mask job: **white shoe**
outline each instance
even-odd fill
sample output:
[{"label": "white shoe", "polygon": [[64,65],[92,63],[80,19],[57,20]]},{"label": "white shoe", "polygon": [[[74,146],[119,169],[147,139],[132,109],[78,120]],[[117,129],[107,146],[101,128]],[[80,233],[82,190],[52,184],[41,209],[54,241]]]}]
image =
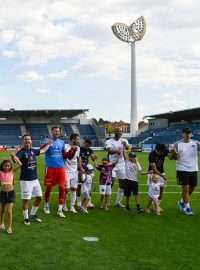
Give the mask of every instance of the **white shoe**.
[{"label": "white shoe", "polygon": [[30,223],[29,219],[24,219],[24,224],[26,225],[30,225]]},{"label": "white shoe", "polygon": [[62,211],[58,211],[57,213],[57,217],[58,216],[61,218],[65,218],[65,216],[63,212]]},{"label": "white shoe", "polygon": [[71,209],[70,207],[69,212],[76,214],[77,212],[74,207],[72,208]]},{"label": "white shoe", "polygon": [[149,214],[151,213],[150,209],[147,209],[146,207],[145,211],[148,215]]},{"label": "white shoe", "polygon": [[90,208],[94,208],[96,206],[90,202],[90,204],[89,202],[87,207]]},{"label": "white shoe", "polygon": [[62,210],[65,212],[68,212],[68,207],[65,205],[64,205]]},{"label": "white shoe", "polygon": [[81,209],[82,214],[83,213],[87,213],[88,214],[90,212],[86,211],[88,210],[83,207]]},{"label": "white shoe", "polygon": [[104,208],[102,203],[101,205],[100,203],[99,208],[102,209]]},{"label": "white shoe", "polygon": [[116,202],[115,207],[120,207],[125,208],[124,204],[123,206],[120,202],[118,203],[117,204]]},{"label": "white shoe", "polygon": [[46,214],[50,214],[50,210],[49,207],[44,207],[44,213]]}]

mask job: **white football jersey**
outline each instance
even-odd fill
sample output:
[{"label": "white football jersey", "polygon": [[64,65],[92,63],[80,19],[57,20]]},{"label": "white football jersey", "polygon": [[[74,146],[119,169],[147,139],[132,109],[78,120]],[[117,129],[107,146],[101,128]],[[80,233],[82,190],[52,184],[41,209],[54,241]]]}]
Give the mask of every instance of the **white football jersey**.
[{"label": "white football jersey", "polygon": [[[110,139],[105,142],[105,147],[106,149],[111,148],[115,151],[120,151],[121,155],[120,153],[120,157],[118,163],[119,164],[124,164],[124,158],[123,153],[125,149],[123,143],[121,143],[125,141],[128,145],[128,141],[125,139],[121,138],[118,140],[116,140],[113,138]],[[115,154],[109,154],[109,159],[111,164],[115,162],[117,158],[117,155]]]},{"label": "white football jersey", "polygon": [[[74,157],[70,160],[71,159],[65,159],[65,168],[67,172],[74,172],[78,171],[78,158],[80,154],[80,149],[78,146],[78,150],[75,153]],[[69,144],[65,144],[65,150],[69,151],[71,147]]]}]

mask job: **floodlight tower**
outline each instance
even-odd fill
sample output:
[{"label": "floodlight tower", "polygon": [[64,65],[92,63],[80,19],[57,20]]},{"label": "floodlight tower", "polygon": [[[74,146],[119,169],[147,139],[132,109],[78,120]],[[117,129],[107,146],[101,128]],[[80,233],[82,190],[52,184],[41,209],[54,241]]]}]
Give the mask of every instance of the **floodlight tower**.
[{"label": "floodlight tower", "polygon": [[131,45],[131,103],[130,124],[130,132],[131,136],[136,134],[136,132],[138,128],[138,122],[137,103],[137,99],[136,78],[136,70],[135,49],[135,42],[141,40],[145,34],[146,28],[145,18],[142,16],[139,18],[129,26],[123,23],[116,23],[111,26],[112,30],[114,34],[118,39]]}]

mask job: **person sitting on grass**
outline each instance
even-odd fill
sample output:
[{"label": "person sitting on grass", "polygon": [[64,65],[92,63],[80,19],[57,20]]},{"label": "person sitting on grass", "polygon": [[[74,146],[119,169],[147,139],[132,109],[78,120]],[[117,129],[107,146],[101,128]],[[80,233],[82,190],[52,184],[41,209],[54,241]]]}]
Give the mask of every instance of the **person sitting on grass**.
[{"label": "person sitting on grass", "polygon": [[105,207],[105,210],[109,210],[110,201],[111,195],[112,175],[112,171],[118,162],[119,161],[120,153],[121,152],[117,151],[116,154],[117,157],[114,163],[110,164],[109,165],[110,161],[107,157],[102,159],[102,165],[97,165],[96,160],[94,160],[94,165],[96,169],[100,171],[100,203],[99,208],[102,209]]},{"label": "person sitting on grass", "polygon": [[150,207],[153,202],[154,210],[156,215],[161,215],[161,207],[160,209],[158,200],[160,192],[160,188],[159,175],[155,174],[151,174],[151,176],[149,180],[148,198],[148,200],[146,208],[146,213],[150,214]]},{"label": "person sitting on grass", "polygon": [[10,159],[4,159],[0,165],[0,182],[1,186],[0,197],[1,208],[0,219],[0,229],[5,230],[4,219],[6,206],[7,206],[8,220],[7,234],[12,234],[12,218],[13,204],[15,201],[16,194],[15,193],[13,185],[14,183],[14,173],[21,167],[21,163],[17,157],[13,154],[11,156],[14,161],[16,162],[17,166],[14,168],[12,168],[12,163]]},{"label": "person sitting on grass", "polygon": [[146,175],[150,172],[146,172],[142,171],[142,169],[138,161],[136,154],[133,152],[131,152],[128,159],[125,159],[125,175],[124,192],[124,196],[126,196],[126,204],[125,209],[129,211],[131,210],[130,207],[130,199],[131,193],[132,191],[134,198],[135,196],[135,201],[137,213],[141,213],[144,211],[140,206],[140,199],[138,193],[138,182],[137,175],[138,171],[141,175]]},{"label": "person sitting on grass", "polygon": [[83,195],[83,199],[82,204],[80,208],[83,213],[88,213],[88,212],[87,208],[90,201],[91,188],[93,179],[93,175],[94,169],[92,165],[88,164],[88,165],[84,167],[85,173],[81,174],[81,179],[83,183],[82,182],[81,188],[81,192]]}]

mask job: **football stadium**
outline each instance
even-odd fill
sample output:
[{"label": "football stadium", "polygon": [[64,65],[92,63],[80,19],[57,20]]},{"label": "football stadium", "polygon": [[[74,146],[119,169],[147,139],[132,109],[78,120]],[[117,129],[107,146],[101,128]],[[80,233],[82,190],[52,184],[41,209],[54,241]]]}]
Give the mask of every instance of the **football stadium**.
[{"label": "football stadium", "polygon": [[63,0],[1,0],[0,16],[0,162],[0,270],[200,270],[199,248],[200,244],[200,185],[198,172],[200,164],[200,94],[199,90],[200,70],[200,36],[199,1],[103,0],[99,1]]},{"label": "football stadium", "polygon": [[[44,202],[43,200],[37,213],[43,222],[30,222],[29,226],[24,225],[20,193],[19,172],[15,174],[16,201],[13,211],[13,233],[9,235],[1,230],[1,269],[80,269],[84,268],[91,269],[181,269],[198,269],[198,245],[200,216],[199,205],[199,185],[195,190],[191,199],[191,203],[194,215],[189,216],[180,211],[177,203],[181,197],[181,188],[176,184],[175,161],[166,158],[165,165],[165,172],[168,178],[163,197],[162,203],[163,213],[157,217],[152,209],[150,215],[144,212],[137,214],[134,197],[130,197],[130,212],[124,208],[115,206],[115,200],[117,195],[118,185],[116,180],[112,190],[110,206],[108,211],[99,208],[99,171],[95,170],[91,192],[92,202],[96,207],[88,209],[88,213],[83,213],[76,207],[77,213],[65,212],[65,218],[60,218],[56,215],[58,200],[58,186],[53,187],[50,203],[51,214],[47,215],[43,212]],[[87,139],[91,140],[93,150],[98,158],[96,163],[101,164],[101,159],[108,155],[104,148],[106,140],[105,130],[96,126],[92,120],[87,118],[88,109],[72,110],[0,110],[0,130],[1,160],[9,157],[12,152],[16,152],[22,146],[23,134],[29,134],[32,138],[32,144],[35,149],[39,148],[41,140],[45,138],[51,138],[51,127],[58,124],[61,128],[61,139],[68,143],[71,133],[78,133],[80,137],[80,145]],[[134,149],[143,171],[148,171],[148,154],[157,143],[163,143],[168,148],[172,147],[175,142],[181,139],[182,130],[186,127],[191,128],[195,139],[199,140],[200,132],[200,108],[147,116],[148,120],[147,130],[138,131],[138,136],[127,138],[130,146],[126,152],[127,156]],[[140,202],[141,207],[145,209],[147,202],[147,176],[138,175]],[[45,191],[44,182],[45,166],[44,155],[41,154],[37,159],[37,168],[38,176],[43,192]],[[13,255],[8,261],[8,248]],[[93,162],[90,158],[89,163],[94,166]],[[125,206],[125,197],[122,202]],[[68,195],[67,206],[70,199]],[[4,223],[7,224],[7,216]]]}]

